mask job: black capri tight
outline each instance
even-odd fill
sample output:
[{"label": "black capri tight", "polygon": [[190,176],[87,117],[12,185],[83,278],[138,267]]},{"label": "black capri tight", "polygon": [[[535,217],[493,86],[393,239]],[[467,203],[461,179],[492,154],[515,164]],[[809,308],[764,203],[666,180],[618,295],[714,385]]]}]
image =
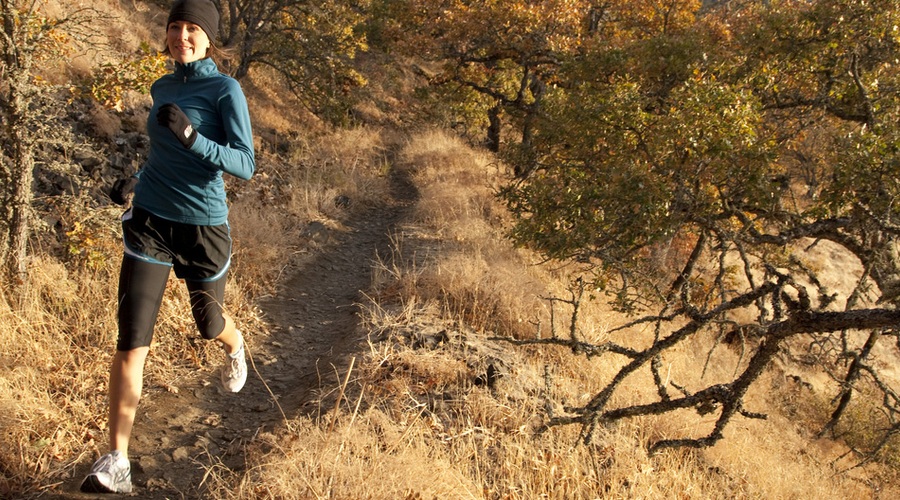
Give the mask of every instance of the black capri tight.
[{"label": "black capri tight", "polygon": [[[117,350],[126,351],[141,347],[149,347],[171,267],[163,264],[145,262],[126,256],[123,260],[120,276],[118,297],[119,298],[118,321],[119,325]],[[202,337],[208,340],[214,339],[224,330],[225,324],[223,309],[226,275],[217,280],[209,282],[184,280],[188,289],[193,316]]]}]

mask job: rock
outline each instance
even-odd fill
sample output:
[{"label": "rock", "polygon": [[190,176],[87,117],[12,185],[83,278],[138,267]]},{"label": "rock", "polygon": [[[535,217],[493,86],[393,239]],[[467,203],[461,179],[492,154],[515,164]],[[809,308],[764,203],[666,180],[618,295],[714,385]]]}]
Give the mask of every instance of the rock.
[{"label": "rock", "polygon": [[176,462],[186,460],[190,458],[190,453],[188,447],[179,447],[174,451],[172,455],[172,459]]}]

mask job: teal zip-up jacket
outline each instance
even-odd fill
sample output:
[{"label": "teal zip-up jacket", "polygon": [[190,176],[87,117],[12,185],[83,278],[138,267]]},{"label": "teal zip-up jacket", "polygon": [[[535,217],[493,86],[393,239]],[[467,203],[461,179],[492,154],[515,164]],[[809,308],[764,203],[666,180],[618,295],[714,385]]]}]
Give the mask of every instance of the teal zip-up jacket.
[{"label": "teal zip-up jacket", "polygon": [[[223,174],[227,173],[245,180],[252,176],[256,168],[252,132],[247,102],[239,83],[233,78],[219,72],[215,62],[208,58],[183,65],[175,62],[175,71],[158,79],[151,87],[152,105],[147,124],[150,147],[148,158],[137,175],[138,180],[132,204],[166,220],[195,225],[219,225],[227,222],[228,210]],[[185,148],[167,127],[159,125],[156,117],[159,107],[168,103],[175,103],[184,111],[198,135],[190,148]]]}]

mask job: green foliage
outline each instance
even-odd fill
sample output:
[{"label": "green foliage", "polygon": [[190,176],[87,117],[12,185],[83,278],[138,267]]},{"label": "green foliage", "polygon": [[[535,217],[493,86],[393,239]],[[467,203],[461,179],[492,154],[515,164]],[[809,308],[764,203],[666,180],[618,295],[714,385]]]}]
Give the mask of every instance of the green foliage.
[{"label": "green foliage", "polygon": [[529,244],[555,258],[598,257],[607,265],[631,263],[639,249],[671,236],[683,225],[692,226],[731,207],[769,209],[777,202],[771,178],[777,171],[766,139],[758,136],[759,104],[751,94],[719,82],[715,76],[697,71],[692,79],[673,91],[663,110],[657,110],[656,97],[644,95],[639,83],[623,79],[607,85],[583,85],[569,92],[558,92],[548,101],[546,116],[534,145],[542,168],[527,182],[512,186],[504,194],[514,212],[522,216],[512,233],[517,241]]},{"label": "green foliage", "polygon": [[439,86],[421,88],[417,90],[416,95],[424,104],[426,116],[428,120],[454,130],[475,142],[480,141],[484,130],[488,125],[487,112],[493,105],[493,100],[465,85],[449,84]]},{"label": "green foliage", "polygon": [[[769,7],[748,5],[729,18],[726,11],[711,10],[695,17],[684,13],[651,30],[647,23],[656,16],[635,6],[596,30],[606,38],[595,38],[556,70],[556,87],[547,93],[526,160],[510,155],[510,161],[532,161],[536,170],[528,181],[512,184],[502,193],[519,219],[512,232],[515,239],[555,258],[597,259],[603,266],[628,269],[647,248],[682,231],[729,235],[737,228],[776,232],[797,224],[805,225],[822,216],[843,217],[860,204],[872,214],[883,214],[885,225],[895,218],[899,160],[896,145],[900,136],[900,106],[895,89],[898,8],[888,2],[861,3],[836,0],[810,3],[778,2]],[[813,182],[808,189],[816,199],[796,199],[797,180]]]},{"label": "green foliage", "polygon": [[142,43],[138,57],[121,61],[105,63],[100,66],[99,70],[94,76],[92,81],[86,83],[80,93],[86,93],[105,107],[119,111],[123,110],[123,98],[126,92],[135,91],[147,95],[153,82],[168,71],[168,58],[165,54],[151,49],[147,43]]},{"label": "green foliage", "polygon": [[828,213],[837,215],[844,214],[856,205],[862,205],[874,213],[883,214],[890,220],[898,216],[894,201],[900,194],[900,154],[896,126],[891,126],[888,134],[864,130],[840,138],[839,144],[843,152],[837,159],[831,182],[821,198],[828,208]]},{"label": "green foliage", "polygon": [[95,271],[108,268],[113,260],[111,256],[119,256],[118,241],[110,236],[109,232],[108,221],[104,219],[100,220],[88,220],[74,221],[71,228],[65,232],[65,246],[68,259],[78,266]]},{"label": "green foliage", "polygon": [[391,22],[379,22],[381,40],[390,41],[392,50],[440,64],[440,70],[430,80],[430,86],[439,87],[438,94],[444,98],[444,109],[455,114],[455,119],[467,132],[480,129],[483,134],[488,125],[488,109],[497,118],[508,120],[515,129],[521,130],[522,143],[529,143],[529,124],[539,112],[542,96],[565,55],[578,50],[586,35],[584,19],[591,7],[590,2],[581,0],[505,1],[486,0],[471,1],[410,0],[406,1],[383,1],[378,4],[378,12],[390,12]]},{"label": "green foliage", "polygon": [[294,94],[314,113],[336,124],[345,123],[348,119],[348,111],[354,103],[355,90],[366,85],[365,78],[352,66],[353,59],[368,47],[365,35],[365,17],[368,7],[368,1],[312,2],[305,0],[263,0],[259,2],[246,3],[227,0],[222,3],[229,7],[223,10],[232,14],[223,42],[234,49],[239,60],[235,73],[236,78],[243,78],[253,66],[266,66],[281,75]]}]

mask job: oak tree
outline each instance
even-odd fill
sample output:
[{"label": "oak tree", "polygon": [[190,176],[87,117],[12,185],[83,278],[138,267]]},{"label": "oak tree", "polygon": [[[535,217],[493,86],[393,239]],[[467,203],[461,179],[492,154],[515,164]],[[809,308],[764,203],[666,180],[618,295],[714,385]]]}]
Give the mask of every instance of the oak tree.
[{"label": "oak tree", "polygon": [[[550,417],[548,425],[579,424],[588,441],[599,424],[623,418],[692,410],[715,419],[702,435],[666,436],[649,445],[654,450],[672,446],[709,446],[720,440],[734,417],[764,418],[746,404],[746,397],[776,358],[814,362],[835,379],[833,412],[820,432],[837,433],[849,404],[862,392],[876,395],[873,413],[880,423],[876,438],[854,447],[868,459],[885,449],[900,431],[900,401],[895,382],[877,369],[873,354],[898,340],[900,285],[900,206],[900,108],[898,60],[900,9],[895,2],[846,0],[698,3],[634,1],[631,9],[612,9],[591,17],[593,40],[566,60],[554,76],[558,84],[544,96],[543,111],[533,126],[533,174],[510,183],[502,195],[518,218],[511,237],[553,259],[585,265],[591,280],[578,286],[569,303],[576,308],[585,289],[603,291],[634,320],[611,331],[650,331],[651,339],[644,344],[585,343],[574,328],[568,338],[516,339],[516,343],[558,343],[586,356],[622,356],[622,367],[587,403]],[[661,371],[665,358],[689,340],[705,335],[714,339],[710,352],[696,354],[712,361],[727,344],[740,351],[731,379],[709,380],[697,376],[705,361],[669,379]],[[813,251],[826,246],[856,259],[862,270],[849,291],[831,288]],[[656,392],[636,404],[617,404],[614,397],[632,374],[645,371],[656,381]]]},{"label": "oak tree", "polygon": [[222,37],[224,45],[234,50],[237,56],[236,67],[232,70],[237,79],[245,77],[253,66],[265,66],[280,75],[294,94],[314,113],[339,121],[346,112],[349,102],[350,91],[365,84],[364,78],[354,69],[352,62],[357,53],[367,47],[362,25],[366,8],[366,1],[312,2],[308,0],[221,0],[223,15]]},{"label": "oak tree", "polygon": [[554,75],[565,56],[578,49],[587,27],[584,22],[592,2],[585,0],[503,1],[493,0],[408,0],[399,2],[383,2],[391,7],[385,10],[393,21],[393,35],[387,35],[401,51],[440,65],[439,72],[431,77],[431,85],[442,99],[455,104],[460,115],[474,117],[479,124],[485,124],[487,146],[497,152],[500,148],[504,121],[513,125],[519,135],[514,144],[527,157],[532,137],[534,120],[540,113],[543,98],[549,86],[554,84]]}]

